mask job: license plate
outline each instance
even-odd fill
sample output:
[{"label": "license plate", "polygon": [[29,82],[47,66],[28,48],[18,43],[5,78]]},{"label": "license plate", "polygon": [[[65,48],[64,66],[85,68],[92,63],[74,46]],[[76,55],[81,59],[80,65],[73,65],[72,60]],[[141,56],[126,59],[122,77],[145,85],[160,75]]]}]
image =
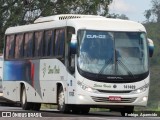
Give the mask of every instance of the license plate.
[{"label": "license plate", "polygon": [[121,97],[119,96],[109,96],[109,101],[121,101]]}]

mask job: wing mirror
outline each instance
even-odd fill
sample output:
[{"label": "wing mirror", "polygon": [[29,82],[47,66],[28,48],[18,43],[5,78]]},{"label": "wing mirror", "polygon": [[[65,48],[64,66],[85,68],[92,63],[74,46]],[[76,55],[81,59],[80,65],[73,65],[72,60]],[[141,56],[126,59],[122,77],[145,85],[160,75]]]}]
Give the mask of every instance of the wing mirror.
[{"label": "wing mirror", "polygon": [[70,45],[70,49],[71,55],[76,54],[77,48],[77,36],[74,34],[72,34]]},{"label": "wing mirror", "polygon": [[149,57],[152,57],[154,52],[154,44],[152,40],[148,38],[148,45],[149,53]]}]

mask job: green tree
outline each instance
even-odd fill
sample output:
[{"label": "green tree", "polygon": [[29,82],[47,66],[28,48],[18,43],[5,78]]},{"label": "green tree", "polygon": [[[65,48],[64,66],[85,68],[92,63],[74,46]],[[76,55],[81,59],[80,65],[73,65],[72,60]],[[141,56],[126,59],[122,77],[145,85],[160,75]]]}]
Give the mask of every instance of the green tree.
[{"label": "green tree", "polygon": [[158,0],[152,0],[152,9],[151,9],[153,14],[156,16],[157,20],[157,22],[160,22],[160,1]]},{"label": "green tree", "polygon": [[106,16],[108,13],[108,5],[113,1],[111,0],[66,0],[1,0],[0,3],[0,47],[1,53],[2,51],[2,47],[3,43],[2,43],[4,36],[5,29],[12,26],[22,25],[26,24],[33,23],[34,20],[41,16],[47,16],[59,14],[67,14],[71,13],[76,14],[82,14],[101,15]]},{"label": "green tree", "polygon": [[146,17],[147,21],[148,23],[151,16],[157,17],[156,18],[156,22],[160,22],[160,1],[158,0],[153,0],[151,1],[152,5],[152,8],[148,10],[145,10],[144,16]]},{"label": "green tree", "polygon": [[160,96],[159,92],[160,88],[159,89],[160,84],[159,80],[160,76],[160,26],[159,28],[160,24],[160,23],[155,23],[151,22],[149,23],[145,23],[144,25],[147,31],[147,34],[148,38],[152,39],[154,43],[155,47],[154,48],[154,52],[153,56],[150,60],[150,76],[151,74],[150,83],[150,88],[149,97],[148,108],[156,109],[158,108],[158,104],[160,101]]},{"label": "green tree", "polygon": [[130,19],[124,14],[120,14],[122,15],[118,14],[112,13],[114,14],[111,14],[107,17],[112,18],[118,19],[117,18],[119,19],[128,20]]},{"label": "green tree", "polygon": [[148,22],[149,22],[151,15],[151,10],[145,10],[145,12],[144,16],[146,17],[147,21]]}]

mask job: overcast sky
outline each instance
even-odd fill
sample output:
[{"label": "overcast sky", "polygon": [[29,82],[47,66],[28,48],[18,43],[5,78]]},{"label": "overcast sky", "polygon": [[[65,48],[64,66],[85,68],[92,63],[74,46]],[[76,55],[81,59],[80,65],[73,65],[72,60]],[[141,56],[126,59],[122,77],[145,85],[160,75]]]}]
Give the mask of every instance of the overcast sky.
[{"label": "overcast sky", "polygon": [[145,10],[151,9],[152,6],[151,1],[152,0],[113,0],[112,4],[109,7],[109,13],[122,14],[124,14],[131,20],[139,22],[142,22],[146,20],[144,14]]}]

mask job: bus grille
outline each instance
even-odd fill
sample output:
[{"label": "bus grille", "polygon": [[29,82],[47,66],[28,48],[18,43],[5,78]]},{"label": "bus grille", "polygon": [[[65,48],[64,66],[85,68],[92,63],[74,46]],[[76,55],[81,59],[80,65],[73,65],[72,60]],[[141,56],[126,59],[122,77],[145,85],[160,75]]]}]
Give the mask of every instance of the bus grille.
[{"label": "bus grille", "polygon": [[108,97],[99,97],[91,96],[94,101],[96,102],[100,102],[113,103],[131,103],[135,101],[136,99],[136,97],[130,98],[121,98],[121,101],[110,101]]},{"label": "bus grille", "polygon": [[132,91],[115,91],[103,90],[98,90],[99,92],[104,93],[130,93]]}]

